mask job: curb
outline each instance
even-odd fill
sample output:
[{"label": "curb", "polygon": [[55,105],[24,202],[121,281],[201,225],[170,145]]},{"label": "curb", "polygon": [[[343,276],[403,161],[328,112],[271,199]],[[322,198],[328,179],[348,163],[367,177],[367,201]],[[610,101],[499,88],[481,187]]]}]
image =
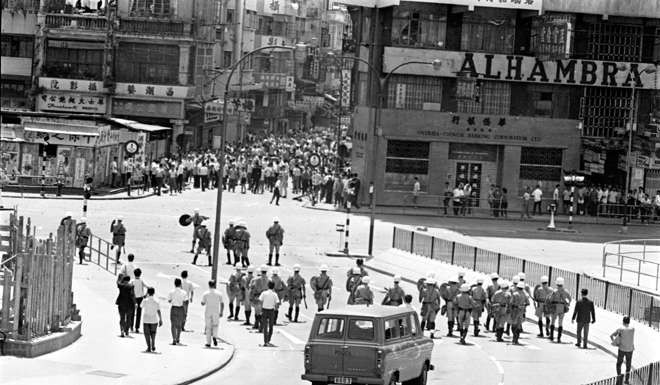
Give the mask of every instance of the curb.
[{"label": "curb", "polygon": [[[593,341],[589,341],[589,343],[598,349],[613,357],[617,358],[617,354],[608,348],[598,343],[594,343]],[[393,273],[365,264],[365,268],[372,270],[381,274],[394,277]],[[567,330],[563,330],[564,333],[574,338],[577,337],[576,333]],[[402,276],[401,279],[406,282],[413,284],[417,284],[417,282],[408,278]],[[525,320],[533,324],[537,322],[527,316]]]},{"label": "curb", "polygon": [[235,354],[235,349],[234,345],[230,344],[232,350],[230,355],[228,359],[227,359],[220,365],[202,373],[194,377],[184,381],[180,382],[176,382],[175,385],[188,385],[203,379],[210,376],[215,373],[221,370],[225,367],[232,361]]},{"label": "curb", "polygon": [[[39,195],[25,195],[22,197],[18,195],[2,193],[4,198],[23,199],[40,199],[63,200],[83,200],[83,196],[78,196],[58,197],[50,196],[42,197]],[[132,196],[123,197],[101,196],[95,196],[91,197],[88,201],[113,200],[130,200],[141,199],[153,196],[153,193],[148,193],[148,194]]]},{"label": "curb", "polygon": [[325,252],[324,254],[329,257],[344,258],[360,259],[369,260],[374,257],[364,254],[346,254],[342,252],[338,251],[336,252]]}]

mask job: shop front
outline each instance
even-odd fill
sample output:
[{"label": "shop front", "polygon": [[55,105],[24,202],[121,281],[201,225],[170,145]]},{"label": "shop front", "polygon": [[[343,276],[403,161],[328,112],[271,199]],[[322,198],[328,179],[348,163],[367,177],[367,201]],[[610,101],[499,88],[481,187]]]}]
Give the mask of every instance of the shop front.
[{"label": "shop front", "polygon": [[[475,205],[485,206],[489,188],[494,185],[508,190],[510,208],[515,209],[519,207],[519,198],[527,186],[533,189],[536,185],[541,184],[545,196],[551,196],[553,187],[561,181],[563,170],[577,169],[579,165],[580,143],[580,132],[577,128],[577,121],[571,120],[422,111],[390,110],[382,110],[380,129],[381,135],[376,153],[375,184],[378,205],[413,205],[411,194],[416,178],[420,183],[422,192],[418,200],[418,205],[436,207],[442,205],[442,198],[447,185],[451,188],[461,185],[470,184]],[[352,169],[359,174],[364,186],[368,186],[371,179],[372,146],[373,136],[369,135],[373,117],[373,110],[360,106],[353,117],[358,137],[362,131],[367,134],[355,141],[352,153]],[[362,188],[362,201],[368,201],[368,188]]]}]

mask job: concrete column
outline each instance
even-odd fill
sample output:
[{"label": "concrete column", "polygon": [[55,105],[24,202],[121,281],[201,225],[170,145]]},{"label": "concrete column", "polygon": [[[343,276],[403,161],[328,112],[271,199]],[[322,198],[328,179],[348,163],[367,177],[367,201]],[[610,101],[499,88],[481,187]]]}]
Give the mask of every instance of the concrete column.
[{"label": "concrete column", "polygon": [[499,174],[497,180],[501,180],[501,186],[508,189],[508,201],[509,209],[514,210],[520,209],[520,199],[518,199],[519,193],[520,168],[521,146],[512,146],[508,145],[504,147],[502,163],[502,171],[500,176]]},{"label": "concrete column", "polygon": [[445,142],[430,142],[429,164],[428,185],[427,193],[430,195],[441,195],[444,193],[445,183],[447,179],[448,171],[447,165],[448,161],[449,143]]},{"label": "concrete column", "polygon": [[179,45],[179,83],[182,85],[189,85],[190,60],[190,56],[191,46],[187,44]]}]

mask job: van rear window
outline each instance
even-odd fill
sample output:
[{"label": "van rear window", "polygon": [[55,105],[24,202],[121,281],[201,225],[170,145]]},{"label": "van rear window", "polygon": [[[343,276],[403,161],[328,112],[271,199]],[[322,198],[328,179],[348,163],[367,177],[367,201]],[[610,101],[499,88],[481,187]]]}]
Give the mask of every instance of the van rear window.
[{"label": "van rear window", "polygon": [[373,340],[374,336],[374,324],[372,320],[358,319],[350,319],[348,327],[348,339],[357,340]]},{"label": "van rear window", "polygon": [[325,339],[342,339],[344,332],[344,318],[324,318],[320,321],[317,333],[317,337]]}]

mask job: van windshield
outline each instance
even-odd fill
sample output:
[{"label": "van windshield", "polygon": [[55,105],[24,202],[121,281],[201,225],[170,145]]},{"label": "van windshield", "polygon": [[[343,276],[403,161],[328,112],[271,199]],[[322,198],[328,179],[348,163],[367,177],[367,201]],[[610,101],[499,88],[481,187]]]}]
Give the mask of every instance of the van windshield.
[{"label": "van windshield", "polygon": [[362,319],[350,319],[348,327],[348,339],[355,340],[365,340],[370,341],[374,339],[374,324],[372,320]]},{"label": "van windshield", "polygon": [[327,339],[342,339],[344,334],[344,318],[333,318],[329,317],[327,318],[322,318],[319,324],[316,334],[318,338]]}]

